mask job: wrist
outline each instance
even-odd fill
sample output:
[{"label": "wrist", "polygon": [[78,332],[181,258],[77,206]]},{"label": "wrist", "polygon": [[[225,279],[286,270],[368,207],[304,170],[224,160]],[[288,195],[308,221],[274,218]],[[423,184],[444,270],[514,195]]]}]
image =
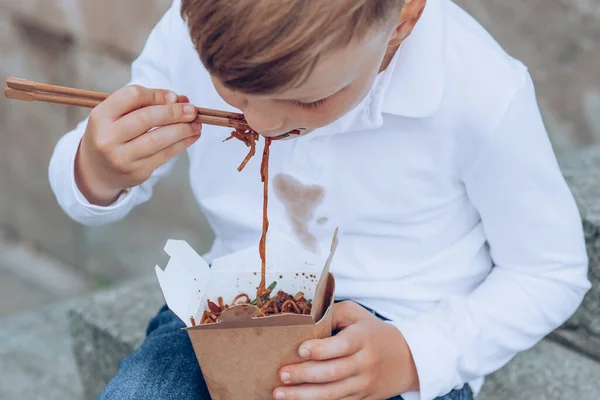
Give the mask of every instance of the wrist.
[{"label": "wrist", "polygon": [[94,170],[87,166],[85,157],[79,148],[75,158],[74,173],[75,183],[77,188],[90,204],[98,206],[108,206],[114,203],[119,197],[125,189],[117,188],[112,188],[102,184],[101,179],[95,178],[93,173],[87,173]]},{"label": "wrist", "polygon": [[393,374],[397,383],[397,388],[400,394],[410,392],[419,391],[419,380],[416,366],[409,346],[403,335],[398,328],[391,324],[386,324],[390,331],[391,339],[389,343],[392,343],[394,363]]}]

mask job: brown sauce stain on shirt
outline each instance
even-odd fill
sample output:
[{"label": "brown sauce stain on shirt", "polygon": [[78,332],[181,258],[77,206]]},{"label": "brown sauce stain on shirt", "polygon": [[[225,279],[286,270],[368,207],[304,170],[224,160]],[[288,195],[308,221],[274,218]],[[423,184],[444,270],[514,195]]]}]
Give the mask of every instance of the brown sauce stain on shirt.
[{"label": "brown sauce stain on shirt", "polygon": [[320,217],[320,218],[316,220],[317,224],[321,225],[325,225],[329,220],[329,218],[325,217]]},{"label": "brown sauce stain on shirt", "polygon": [[[313,217],[315,209],[324,201],[325,193],[323,186],[313,185],[305,185],[297,179],[290,175],[286,174],[279,174],[274,177],[273,184],[273,188],[276,195],[281,201],[285,208],[295,233],[302,243],[313,251],[317,251],[317,240],[308,230],[308,224]],[[326,220],[320,224],[327,222],[325,217],[321,217],[319,220]]]}]

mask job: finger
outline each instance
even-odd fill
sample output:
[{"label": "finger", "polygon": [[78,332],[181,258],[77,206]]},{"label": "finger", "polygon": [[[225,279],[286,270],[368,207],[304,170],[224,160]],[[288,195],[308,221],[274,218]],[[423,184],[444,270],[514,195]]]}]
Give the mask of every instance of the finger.
[{"label": "finger", "polygon": [[198,123],[193,122],[191,123],[181,123],[164,126],[150,131],[126,143],[122,148],[126,159],[133,161],[141,160],[151,156],[184,139],[200,135],[202,126]]},{"label": "finger", "polygon": [[152,105],[160,105],[177,103],[178,96],[174,92],[160,89],[151,89],[136,85],[131,85],[122,88],[108,97],[106,100],[96,107],[96,111],[110,118],[114,121],[127,114],[135,110]]},{"label": "finger", "polygon": [[190,101],[188,97],[184,95],[179,95],[177,101],[179,103],[189,103]]},{"label": "finger", "polygon": [[173,158],[184,152],[187,148],[194,144],[201,136],[199,135],[183,139],[174,144],[147,158],[137,162],[143,163],[145,168],[149,171],[153,171],[166,163]]},{"label": "finger", "polygon": [[120,137],[126,141],[131,140],[156,127],[185,122],[190,122],[197,118],[197,111],[195,107],[188,103],[183,104],[179,103],[166,105],[150,106],[137,110],[126,115],[116,122],[116,129],[121,133]]},{"label": "finger", "polygon": [[360,389],[359,381],[353,378],[343,380],[332,383],[322,384],[305,384],[296,386],[282,387],[276,388],[273,393],[274,398],[277,400],[283,399],[288,400],[338,400],[356,394]]},{"label": "finger", "polygon": [[345,301],[334,304],[332,311],[332,330],[344,329],[362,319],[373,317],[367,310],[356,303],[351,301]]},{"label": "finger", "polygon": [[333,359],[352,355],[360,351],[362,347],[362,339],[361,330],[357,328],[353,329],[349,327],[335,336],[323,339],[316,339],[307,341],[302,344],[299,349],[300,356],[306,359],[320,361]]},{"label": "finger", "polygon": [[287,366],[281,369],[280,376],[282,383],[289,385],[308,383],[325,383],[336,382],[348,378],[357,374],[359,370],[359,363],[352,357],[344,357],[326,361],[310,361],[298,364]]}]

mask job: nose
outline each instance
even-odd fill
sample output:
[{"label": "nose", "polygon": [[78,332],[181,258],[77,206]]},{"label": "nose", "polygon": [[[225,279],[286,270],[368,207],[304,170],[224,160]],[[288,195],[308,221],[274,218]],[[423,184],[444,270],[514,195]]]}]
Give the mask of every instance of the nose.
[{"label": "nose", "polygon": [[265,110],[259,110],[255,108],[251,107],[245,107],[243,110],[246,120],[251,128],[258,132],[262,134],[268,134],[278,130],[283,126],[283,119],[279,118],[275,115],[271,115]]}]

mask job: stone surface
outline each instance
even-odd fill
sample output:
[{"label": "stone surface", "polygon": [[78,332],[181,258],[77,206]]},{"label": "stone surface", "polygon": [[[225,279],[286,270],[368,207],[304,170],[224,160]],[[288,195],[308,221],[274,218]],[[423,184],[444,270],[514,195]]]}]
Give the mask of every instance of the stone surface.
[{"label": "stone surface", "polygon": [[32,313],[25,314],[14,317],[0,319],[0,399],[5,400],[82,400],[82,389],[71,347],[67,317],[67,311],[74,306],[68,302],[63,304]]},{"label": "stone surface", "polygon": [[90,298],[71,310],[69,314],[71,335],[73,339],[73,347],[79,368],[79,372],[84,389],[84,399],[95,399],[116,372],[119,361],[128,355],[140,344],[144,337],[146,327],[151,318],[156,314],[164,302],[157,279],[153,278],[125,285],[115,290],[104,292]]},{"label": "stone surface", "polygon": [[577,153],[563,161],[561,167],[576,200],[582,215],[584,230],[590,262],[590,269],[589,276],[593,286],[575,315],[567,322],[563,328],[554,333],[553,338],[586,353],[600,360],[600,200],[600,147],[594,147]]},{"label": "stone surface", "polygon": [[[41,103],[25,103],[1,100],[0,105],[0,228],[8,231],[23,241],[30,242],[64,262],[79,268],[100,286],[152,273],[152,266],[161,256],[163,244],[171,237],[186,239],[200,251],[206,251],[212,241],[212,234],[193,197],[188,182],[187,163],[185,159],[178,163],[173,175],[157,185],[151,201],[139,207],[123,222],[100,228],[82,227],[68,218],[58,206],[48,184],[48,163],[58,139],[88,115],[88,110]],[[85,0],[57,1],[26,0],[22,1],[0,0],[0,52],[4,61],[0,67],[0,78],[3,82],[7,76],[24,77],[39,81],[112,93],[129,80],[130,63],[151,28],[171,1],[98,2]],[[108,43],[117,37],[121,38],[118,43]]]},{"label": "stone surface", "polygon": [[580,400],[597,400],[600,389],[600,364],[584,357],[555,343],[543,341],[531,350],[521,353],[505,367],[488,378],[478,399],[479,400],[530,400],[534,399],[553,400],[575,399]]},{"label": "stone surface", "polygon": [[589,275],[593,285],[583,305],[577,313],[575,320],[579,325],[584,325],[587,330],[600,338],[600,215],[600,147],[595,147],[579,153],[571,159],[563,163],[563,171],[566,178],[569,183],[582,215],[584,228],[587,244],[588,253],[590,260],[590,271]]},{"label": "stone surface", "polygon": [[536,84],[538,95],[544,108],[546,122],[550,121],[551,135],[556,143],[568,136],[570,149],[600,142],[600,127],[597,116],[598,104],[594,99],[600,91],[600,75],[597,68],[600,63],[600,15],[598,2],[594,0],[458,0],[456,2],[478,19],[510,54],[524,62],[529,68]]},{"label": "stone surface", "polygon": [[45,290],[32,284],[16,274],[10,271],[4,269],[2,264],[0,264],[0,300],[0,318],[4,317],[28,310],[39,308],[55,300],[53,296]]},{"label": "stone surface", "polygon": [[[1,100],[0,111],[3,117],[0,123],[0,158],[4,167],[0,170],[2,187],[0,191],[0,227],[7,228],[25,240],[37,242],[45,249],[54,253],[69,264],[76,265],[81,262],[81,228],[65,216],[58,206],[49,187],[47,175],[47,166],[56,141],[67,129],[67,109],[61,106]],[[60,60],[67,54],[70,44],[67,37],[52,35],[47,32],[16,21],[5,14],[0,14],[0,51],[3,61],[0,66],[0,78],[3,82],[7,76],[25,76],[35,80],[68,84],[69,77],[74,72]]]},{"label": "stone surface", "polygon": [[[14,241],[0,231],[0,272],[5,272],[19,278],[31,286],[49,294],[56,300],[63,300],[88,293],[90,283],[81,271],[66,265],[46,254],[42,253],[31,247],[26,243]],[[5,302],[11,298],[0,291],[0,301]]]},{"label": "stone surface", "polygon": [[156,23],[170,5],[173,0],[131,0],[124,2],[117,0],[106,0],[100,2],[93,0],[0,0],[0,7],[13,13],[20,18],[27,19],[50,30],[83,39],[96,41],[107,47],[130,56],[137,54],[145,42],[148,32]]}]

